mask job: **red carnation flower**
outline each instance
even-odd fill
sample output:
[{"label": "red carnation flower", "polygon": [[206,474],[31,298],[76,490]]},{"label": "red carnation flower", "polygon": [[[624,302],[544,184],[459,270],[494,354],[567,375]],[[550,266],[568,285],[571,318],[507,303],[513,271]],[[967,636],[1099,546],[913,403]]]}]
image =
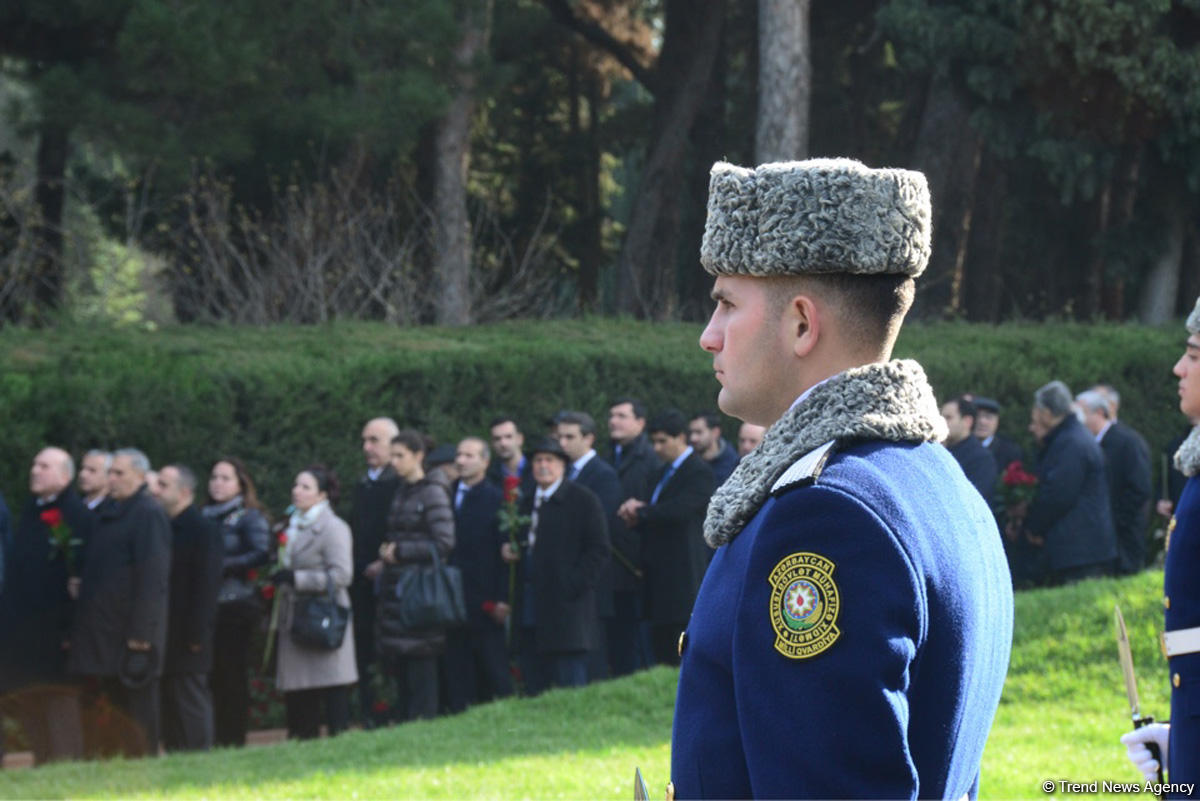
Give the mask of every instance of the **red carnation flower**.
[{"label": "red carnation flower", "polygon": [[275,587],[271,584],[266,584],[260,590],[262,597],[266,600],[273,600],[275,593]]},{"label": "red carnation flower", "polygon": [[377,714],[386,713],[390,708],[386,701],[378,700],[374,702],[372,709]]},{"label": "red carnation flower", "polygon": [[287,544],[288,539],[286,531],[281,531],[278,536],[278,543],[282,546]]},{"label": "red carnation flower", "polygon": [[520,482],[520,477],[513,475],[507,475],[504,479],[504,500],[510,503],[515,502],[519,494]]},{"label": "red carnation flower", "polygon": [[257,581],[258,577],[258,571],[252,568],[247,571],[246,576],[247,580],[251,582]]},{"label": "red carnation flower", "polygon": [[41,512],[40,517],[41,521],[47,526],[52,528],[62,524],[63,520],[61,511],[57,508],[50,508]]}]

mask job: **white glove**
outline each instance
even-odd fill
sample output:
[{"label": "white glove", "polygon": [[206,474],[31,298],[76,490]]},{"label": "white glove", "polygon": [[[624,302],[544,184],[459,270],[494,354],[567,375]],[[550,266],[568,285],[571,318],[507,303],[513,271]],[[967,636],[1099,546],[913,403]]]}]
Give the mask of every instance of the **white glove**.
[{"label": "white glove", "polygon": [[1152,757],[1147,744],[1153,743],[1158,745],[1163,763],[1167,763],[1170,725],[1160,723],[1152,723],[1124,734],[1119,740],[1127,746],[1127,756],[1136,769],[1142,773],[1147,782],[1157,782],[1160,763]]}]

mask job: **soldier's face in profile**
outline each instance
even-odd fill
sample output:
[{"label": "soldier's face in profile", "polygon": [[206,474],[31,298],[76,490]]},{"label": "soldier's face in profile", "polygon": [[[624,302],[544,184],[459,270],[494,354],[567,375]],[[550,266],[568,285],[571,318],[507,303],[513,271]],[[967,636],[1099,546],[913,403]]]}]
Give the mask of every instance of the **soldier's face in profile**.
[{"label": "soldier's face in profile", "polygon": [[1200,334],[1192,334],[1187,341],[1185,352],[1173,368],[1173,372],[1179,379],[1180,410],[1193,422],[1200,420]]}]

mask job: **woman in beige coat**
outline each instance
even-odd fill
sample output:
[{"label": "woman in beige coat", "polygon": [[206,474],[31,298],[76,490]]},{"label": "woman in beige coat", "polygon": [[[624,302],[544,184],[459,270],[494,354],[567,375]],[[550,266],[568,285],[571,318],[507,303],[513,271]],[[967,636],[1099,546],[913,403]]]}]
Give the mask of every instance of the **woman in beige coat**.
[{"label": "woman in beige coat", "polygon": [[350,608],[348,589],[352,576],[352,539],[348,525],[333,512],[332,505],[337,499],[337,481],[333,471],[315,464],[300,472],[296,477],[292,492],[295,511],[290,518],[281,566],[271,577],[278,588],[279,602],[276,685],[284,694],[288,737],[306,739],[318,737],[324,704],[324,718],[330,737],[342,731],[348,726],[350,687],[358,680],[352,619],[348,620],[344,639],[337,650],[320,650],[294,642],[290,632],[298,595],[327,594],[329,580],[336,587],[335,598],[339,605]]}]

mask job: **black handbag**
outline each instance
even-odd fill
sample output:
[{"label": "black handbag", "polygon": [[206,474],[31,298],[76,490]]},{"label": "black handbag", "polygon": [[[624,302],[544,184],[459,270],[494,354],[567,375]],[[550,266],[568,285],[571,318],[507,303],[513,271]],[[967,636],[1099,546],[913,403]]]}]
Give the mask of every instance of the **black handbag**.
[{"label": "black handbag", "polygon": [[297,595],[293,608],[293,616],[290,632],[293,641],[302,646],[317,650],[337,650],[343,642],[350,615],[350,608],[339,605],[336,600],[335,589],[330,572],[326,569],[327,583],[327,590],[326,594]]},{"label": "black handbag", "polygon": [[394,592],[398,601],[396,608],[400,625],[407,630],[456,627],[466,623],[466,612],[461,571],[455,566],[443,564],[440,559],[435,544],[429,543],[433,561],[428,565],[411,565],[400,571]]}]

